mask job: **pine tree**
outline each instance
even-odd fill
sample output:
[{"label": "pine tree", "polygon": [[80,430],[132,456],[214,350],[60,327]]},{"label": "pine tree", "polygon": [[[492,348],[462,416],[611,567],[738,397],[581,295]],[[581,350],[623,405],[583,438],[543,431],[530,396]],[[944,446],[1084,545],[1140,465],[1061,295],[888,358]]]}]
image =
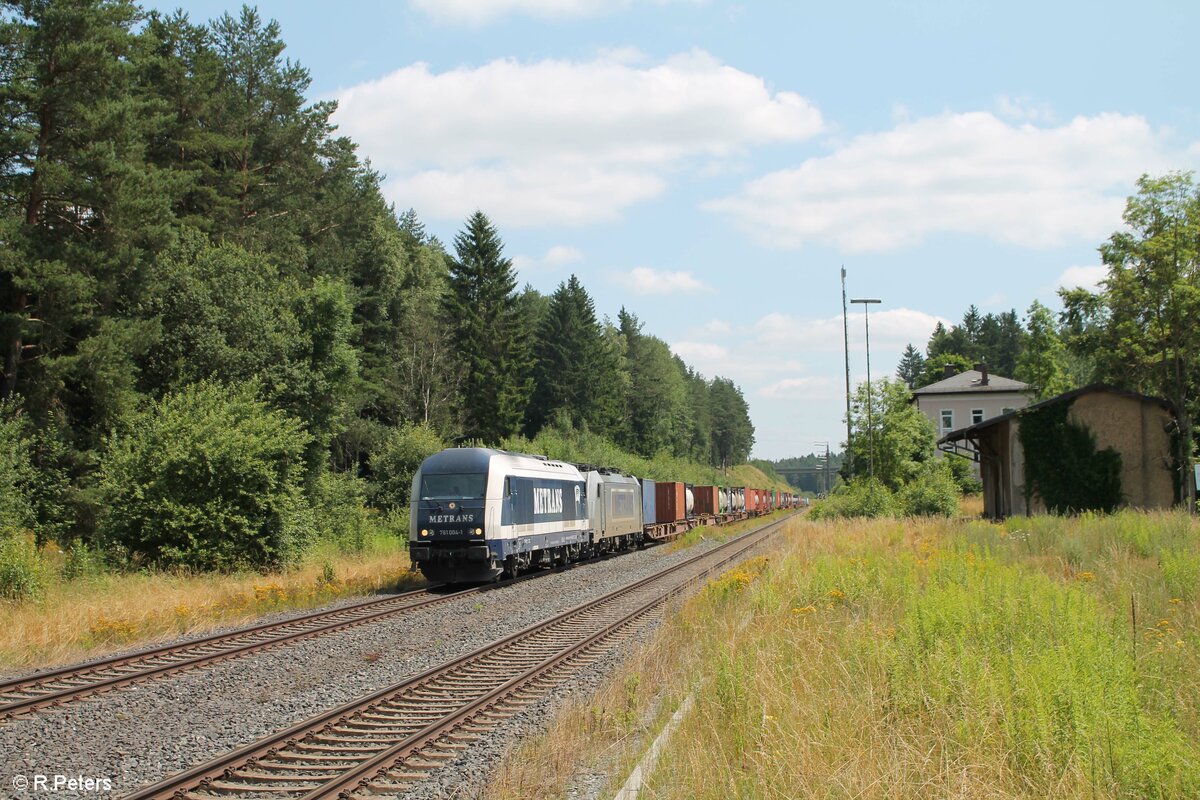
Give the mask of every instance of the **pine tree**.
[{"label": "pine tree", "polygon": [[451,341],[462,370],[460,417],[465,437],[494,443],[515,432],[523,420],[531,392],[532,339],[516,293],[516,277],[510,260],[503,257],[503,245],[495,228],[483,213],[477,211],[468,220],[465,228],[455,238],[456,257],[450,263],[449,286],[443,305],[443,321],[451,332]]},{"label": "pine tree", "polygon": [[211,24],[212,45],[223,66],[214,101],[216,110],[208,124],[215,153],[216,231],[232,235],[239,243],[271,251],[280,265],[303,264],[306,226],[322,227],[312,190],[327,177],[321,160],[329,161],[331,153],[321,151],[332,128],[329,119],[336,105],[328,101],[306,105],[304,94],[312,81],[306,69],[282,56],[285,47],[277,21],[264,23],[256,10],[245,5],[237,18],[227,13]]},{"label": "pine tree", "polygon": [[724,469],[743,462],[748,458],[754,443],[754,428],[749,416],[748,406],[740,389],[730,380],[718,376],[710,384],[710,399],[712,419],[712,439],[713,451],[710,464]]},{"label": "pine tree", "polygon": [[539,325],[536,348],[535,389],[529,411],[529,432],[534,433],[550,420],[563,417],[576,427],[586,426],[601,434],[615,427],[618,360],[595,315],[594,304],[577,277],[573,275],[562,283],[551,297]]},{"label": "pine tree", "polygon": [[619,315],[619,328],[626,343],[627,363],[629,375],[628,424],[622,444],[628,449],[645,456],[652,456],[662,451],[676,453],[676,448],[687,439],[680,434],[687,415],[687,390],[684,377],[665,342],[641,332],[642,324],[636,316],[622,309]]},{"label": "pine tree", "polygon": [[98,444],[108,426],[137,403],[132,357],[146,348],[155,335],[154,327],[136,319],[150,255],[171,238],[171,180],[143,159],[143,140],[159,121],[152,108],[132,91],[134,38],[130,32],[139,15],[136,6],[122,0],[90,0],[86,2],[29,2],[7,4],[0,26],[0,182],[0,318],[2,373],[0,399],[19,392],[28,399],[27,408],[40,415],[60,409],[64,423],[77,426],[75,441],[85,447]]},{"label": "pine tree", "polygon": [[902,355],[897,371],[898,378],[907,385],[910,390],[916,388],[924,368],[925,358],[910,342]]},{"label": "pine tree", "polygon": [[983,319],[977,306],[971,304],[964,316],[960,327],[965,348],[961,353],[974,361],[981,357],[981,346],[983,334]]},{"label": "pine tree", "polygon": [[942,322],[938,321],[926,347],[926,354],[927,358],[933,358],[953,351],[953,345],[950,338],[950,334]]}]

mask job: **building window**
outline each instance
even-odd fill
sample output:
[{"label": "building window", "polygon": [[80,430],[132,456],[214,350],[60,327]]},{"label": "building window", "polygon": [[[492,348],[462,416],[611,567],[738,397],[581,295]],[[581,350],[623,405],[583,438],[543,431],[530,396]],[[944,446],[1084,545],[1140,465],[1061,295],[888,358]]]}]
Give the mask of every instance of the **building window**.
[{"label": "building window", "polygon": [[984,409],[972,409],[971,416],[972,424],[978,424],[984,420]]},{"label": "building window", "polygon": [[941,419],[941,426],[943,434],[954,430],[954,412],[950,409],[944,409],[940,411]]}]

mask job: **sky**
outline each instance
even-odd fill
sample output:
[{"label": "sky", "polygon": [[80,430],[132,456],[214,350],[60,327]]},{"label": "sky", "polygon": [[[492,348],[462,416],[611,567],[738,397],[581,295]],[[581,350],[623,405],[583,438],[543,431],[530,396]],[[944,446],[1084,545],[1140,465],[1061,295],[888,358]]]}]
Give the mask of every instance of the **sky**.
[{"label": "sky", "polygon": [[[872,378],[891,375],[907,342],[923,348],[936,322],[957,322],[971,303],[985,312],[1025,311],[1034,299],[1056,308],[1058,286],[1092,285],[1104,275],[1096,248],[1115,231],[1138,176],[1193,169],[1200,163],[1200,110],[1195,102],[1193,32],[1200,29],[1200,5],[1182,0],[1133,3],[916,0],[885,2],[724,2],[720,0],[391,0],[324,2],[270,0],[257,4],[262,16],[279,21],[289,57],[311,71],[311,98],[339,102],[333,120],[384,176],[384,192],[399,210],[414,208],[430,232],[449,245],[469,214],[482,209],[497,226],[523,282],[547,294],[574,272],[585,283],[599,314],[613,319],[623,306],[704,375],[730,377],[742,387],[756,428],[755,457],[775,459],[812,452],[819,441],[837,450],[846,436],[840,268],[846,267],[848,296],[879,298],[870,315]],[[854,306],[848,318],[851,380],[867,375],[863,315]],[[206,0],[185,5],[194,22],[209,20],[239,6]]]}]

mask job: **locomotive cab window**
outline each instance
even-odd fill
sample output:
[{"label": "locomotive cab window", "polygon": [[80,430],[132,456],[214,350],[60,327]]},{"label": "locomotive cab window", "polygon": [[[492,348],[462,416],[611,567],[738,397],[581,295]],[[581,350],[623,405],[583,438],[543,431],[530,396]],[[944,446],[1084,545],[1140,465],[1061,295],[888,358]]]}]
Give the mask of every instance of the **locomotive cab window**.
[{"label": "locomotive cab window", "polygon": [[420,497],[424,500],[453,500],[473,498],[481,498],[485,495],[486,474],[424,474],[422,478]]}]

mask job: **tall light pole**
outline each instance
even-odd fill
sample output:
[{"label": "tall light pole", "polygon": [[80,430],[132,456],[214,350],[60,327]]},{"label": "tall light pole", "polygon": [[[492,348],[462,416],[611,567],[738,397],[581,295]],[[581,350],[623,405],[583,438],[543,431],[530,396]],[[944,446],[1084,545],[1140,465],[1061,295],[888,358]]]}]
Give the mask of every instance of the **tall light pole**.
[{"label": "tall light pole", "polygon": [[868,298],[861,298],[857,299],[851,299],[851,303],[864,305],[864,312],[866,336],[867,391],[867,420],[869,435],[869,476],[874,478],[874,460],[875,450],[872,411],[872,400],[873,390],[871,382],[870,364],[869,329],[869,305],[882,303],[880,299]]},{"label": "tall light pole", "polygon": [[845,366],[845,389],[847,434],[844,455],[844,463],[847,481],[850,477],[851,463],[851,396],[848,345],[848,324],[846,290],[845,283],[847,273],[843,265],[841,269],[841,281],[843,312],[844,338]]}]

